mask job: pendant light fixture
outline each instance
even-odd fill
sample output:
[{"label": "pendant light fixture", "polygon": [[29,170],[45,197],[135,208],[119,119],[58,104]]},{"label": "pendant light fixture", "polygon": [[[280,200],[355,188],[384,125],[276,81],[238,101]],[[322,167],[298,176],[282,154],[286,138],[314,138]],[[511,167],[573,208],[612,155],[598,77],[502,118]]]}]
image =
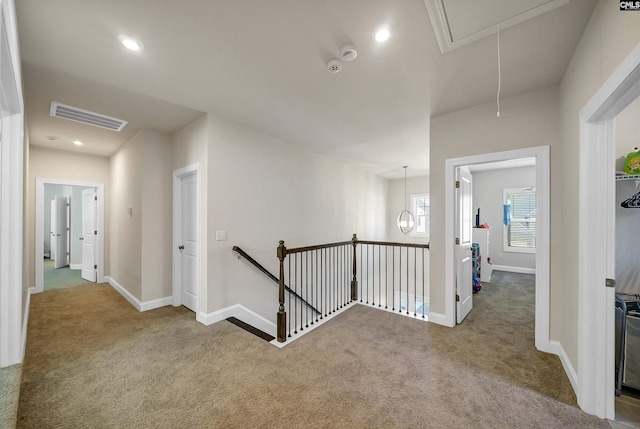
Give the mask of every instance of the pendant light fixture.
[{"label": "pendant light fixture", "polygon": [[415,221],[413,214],[407,210],[407,205],[406,182],[406,170],[409,166],[403,166],[405,172],[404,183],[405,193],[404,191],[405,200],[404,210],[398,215],[397,220],[397,227],[402,233],[407,234],[414,229]]}]

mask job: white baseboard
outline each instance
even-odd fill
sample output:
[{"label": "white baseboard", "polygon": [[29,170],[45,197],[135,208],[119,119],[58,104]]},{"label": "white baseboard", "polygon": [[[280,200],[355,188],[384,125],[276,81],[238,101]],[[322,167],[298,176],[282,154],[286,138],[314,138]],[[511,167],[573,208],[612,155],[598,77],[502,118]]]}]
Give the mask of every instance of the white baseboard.
[{"label": "white baseboard", "polygon": [[535,268],[530,268],[516,267],[500,265],[492,264],[493,266],[493,270],[504,271],[516,273],[529,274],[533,274],[537,273]]},{"label": "white baseboard", "polygon": [[451,325],[448,321],[446,315],[430,311],[428,315],[428,322],[433,323],[444,326],[451,327]]},{"label": "white baseboard", "polygon": [[547,352],[557,355],[560,359],[564,369],[567,375],[576,395],[578,394],[577,372],[576,372],[560,342],[554,340],[550,340],[548,346]]},{"label": "white baseboard", "polygon": [[27,331],[29,315],[30,305],[30,298],[36,287],[32,287],[28,289],[24,311],[23,322],[21,337],[21,349],[22,351],[20,360],[24,363],[25,352],[26,354]]},{"label": "white baseboard", "polygon": [[142,312],[158,308],[165,306],[172,305],[172,298],[171,296],[143,302],[140,301],[114,279],[108,275],[103,278],[119,293],[132,305],[139,311]]},{"label": "white baseboard", "polygon": [[224,308],[211,313],[199,313],[197,316],[197,320],[207,326],[226,319],[229,317],[234,317],[267,333],[275,337],[277,331],[276,324],[261,316],[240,304],[236,304],[229,307]]},{"label": "white baseboard", "polygon": [[69,267],[72,270],[81,270],[82,268],[82,264],[70,264]]}]

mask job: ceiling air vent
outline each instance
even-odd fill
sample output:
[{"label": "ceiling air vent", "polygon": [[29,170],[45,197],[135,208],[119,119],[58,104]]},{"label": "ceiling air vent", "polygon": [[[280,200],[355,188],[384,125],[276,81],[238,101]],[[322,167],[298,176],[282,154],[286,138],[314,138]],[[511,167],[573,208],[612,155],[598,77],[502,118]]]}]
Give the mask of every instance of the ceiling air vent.
[{"label": "ceiling air vent", "polygon": [[118,132],[122,130],[128,123],[127,121],[111,117],[79,108],[52,101],[50,111],[50,115],[54,117],[66,119]]}]

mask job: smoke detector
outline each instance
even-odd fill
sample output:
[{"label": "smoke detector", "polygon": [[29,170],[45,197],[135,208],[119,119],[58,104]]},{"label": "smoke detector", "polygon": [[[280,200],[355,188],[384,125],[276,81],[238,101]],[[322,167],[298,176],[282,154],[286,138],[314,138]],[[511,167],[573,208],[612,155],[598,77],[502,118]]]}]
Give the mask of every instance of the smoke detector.
[{"label": "smoke detector", "polygon": [[339,61],[335,60],[331,60],[328,64],[328,71],[335,74],[341,71],[342,67]]},{"label": "smoke detector", "polygon": [[357,56],[357,52],[354,46],[346,46],[342,49],[341,56],[343,61],[348,62],[355,60]]}]

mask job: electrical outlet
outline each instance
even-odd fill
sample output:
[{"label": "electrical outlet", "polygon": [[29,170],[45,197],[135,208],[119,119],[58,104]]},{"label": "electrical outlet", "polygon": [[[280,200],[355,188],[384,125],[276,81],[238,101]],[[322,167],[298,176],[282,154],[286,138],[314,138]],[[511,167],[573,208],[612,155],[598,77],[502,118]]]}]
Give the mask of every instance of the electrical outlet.
[{"label": "electrical outlet", "polygon": [[227,238],[227,234],[225,230],[218,230],[220,231],[216,231],[216,241],[225,241]]}]

